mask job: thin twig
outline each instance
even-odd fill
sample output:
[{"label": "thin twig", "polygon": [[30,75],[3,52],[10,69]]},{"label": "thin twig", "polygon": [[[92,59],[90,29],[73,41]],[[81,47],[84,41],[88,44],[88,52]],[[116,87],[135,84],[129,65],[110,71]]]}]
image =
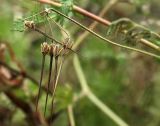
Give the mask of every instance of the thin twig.
[{"label": "thin twig", "polygon": [[[107,11],[111,8],[112,8],[113,4],[114,6],[118,0],[110,0],[110,1],[106,3],[105,7],[101,10],[98,16],[101,17],[103,17]],[[86,30],[84,33],[79,36],[81,37],[78,37],[74,45],[73,44],[73,49],[76,50],[79,46],[81,44],[83,44],[81,43],[85,41],[83,41],[89,34],[88,30],[87,32]],[[98,22],[94,21],[89,27],[89,29],[93,30],[98,24]]]},{"label": "thin twig", "polygon": [[[79,13],[81,13],[81,14],[91,18],[105,25],[110,25],[110,22],[102,18],[99,18],[99,16],[97,16],[79,7],[75,5],[73,5],[73,10],[74,10]],[[39,2],[47,4],[49,4],[53,5],[57,7],[61,7],[63,5],[60,3],[49,0],[39,0]]]},{"label": "thin twig", "polygon": [[[38,29],[39,28],[35,28],[31,30],[33,30],[36,31],[41,34],[55,42],[63,46],[63,44],[57,40],[50,36],[44,32]],[[79,55],[78,52],[77,52],[70,48],[66,47],[67,49],[76,54]]]}]

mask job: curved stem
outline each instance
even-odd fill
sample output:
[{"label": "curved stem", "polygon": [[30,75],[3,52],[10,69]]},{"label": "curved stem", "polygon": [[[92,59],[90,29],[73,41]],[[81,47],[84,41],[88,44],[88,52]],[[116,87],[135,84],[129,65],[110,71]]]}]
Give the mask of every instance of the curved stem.
[{"label": "curved stem", "polygon": [[[105,6],[100,12],[98,16],[101,17],[103,17],[107,11],[111,8],[112,8],[112,6],[116,4],[118,1],[119,0],[111,0],[105,4]],[[81,44],[83,44],[81,43],[85,41],[83,41],[89,34],[90,33],[86,31],[82,34],[81,35],[81,36],[77,38],[74,45],[73,44],[73,49],[76,50],[79,46]],[[92,30],[98,25],[98,22],[95,21],[91,24],[90,25],[88,28]]]},{"label": "curved stem", "polygon": [[[75,5],[73,5],[73,10],[77,11],[77,12],[90,18],[102,24],[107,26],[111,25],[111,22],[98,16],[94,15],[94,14],[87,11]],[[155,44],[154,44],[151,42],[147,40],[143,39],[141,39],[140,42],[143,42],[141,43],[145,44],[150,47],[156,50],[160,51],[160,47]],[[57,7],[61,7],[63,5],[60,3],[49,0],[39,0],[39,2],[53,5]],[[160,35],[156,34],[158,33],[152,32],[150,33],[152,33],[159,37],[160,37]],[[111,5],[112,3],[112,2],[110,3]],[[143,27],[145,26],[140,26]],[[114,0],[113,2],[114,3]],[[149,44],[150,43],[152,44]]]},{"label": "curved stem", "polygon": [[[104,37],[89,29],[85,26],[73,19],[69,17],[64,14],[53,8],[50,8],[51,11],[55,12],[69,20],[79,26],[83,29],[87,31],[95,36],[100,39],[106,42],[116,46],[130,50],[144,54],[148,55],[149,56],[154,57],[158,59],[160,59],[160,56],[153,53],[152,53],[142,50],[131,47],[130,47],[116,43]],[[62,43],[61,43],[55,39],[48,35],[36,28],[34,29],[32,29],[40,33],[59,44],[62,45]],[[70,48],[66,48],[75,53],[78,53],[76,52]],[[150,46],[152,48],[155,46]],[[159,51],[159,47],[158,45],[158,49]],[[147,46],[149,46],[149,45],[148,43]],[[157,51],[157,48],[153,48],[156,49]],[[37,15],[36,13],[35,15]]]},{"label": "curved stem", "polygon": [[141,50],[134,48],[119,44],[112,41],[106,38],[105,38],[102,36],[89,29],[80,23],[73,19],[69,17],[64,14],[53,8],[50,8],[51,11],[55,12],[69,20],[81,27],[83,29],[89,32],[98,38],[113,45],[120,47],[125,48],[129,50],[135,51],[140,53],[148,55],[156,58],[160,59],[160,56],[157,55],[152,53]]}]

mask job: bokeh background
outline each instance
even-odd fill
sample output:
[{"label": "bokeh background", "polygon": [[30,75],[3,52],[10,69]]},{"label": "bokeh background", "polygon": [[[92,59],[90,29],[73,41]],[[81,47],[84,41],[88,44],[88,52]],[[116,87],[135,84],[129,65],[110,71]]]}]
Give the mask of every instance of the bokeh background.
[{"label": "bokeh background", "polygon": [[[77,51],[80,55],[79,58],[85,77],[92,92],[105,104],[126,122],[131,126],[160,126],[160,103],[159,99],[160,95],[160,61],[154,58],[141,54],[116,47],[109,44],[106,44],[92,35],[89,35],[79,47]],[[0,42],[1,46],[0,55],[0,61],[4,62],[17,71],[23,71],[39,81],[40,76],[42,55],[40,51],[40,45],[44,40],[44,36],[32,31],[19,32],[13,30],[14,20],[32,15],[35,11],[49,5],[40,5],[30,0],[2,0],[0,6]],[[30,113],[27,115],[14,101],[16,97],[21,102],[25,102],[33,109],[30,111],[34,111],[35,100],[38,92],[38,87],[32,80],[16,75],[12,75],[8,69],[2,64],[0,64],[0,126],[29,126],[32,121]],[[108,20],[113,21],[123,17],[127,17],[140,24],[160,34],[160,0],[118,0],[105,14],[104,18]],[[81,87],[73,63],[73,54],[66,57],[60,77],[56,94],[54,125],[57,126],[65,126],[69,125],[66,107],[72,102],[73,95],[77,94],[81,92]],[[117,124],[106,115],[91,102],[87,97],[83,97],[73,104],[73,112],[76,126],[95,126],[99,125],[104,126],[116,126]],[[75,0],[74,3],[79,6],[97,15],[107,4],[110,0]],[[66,22],[65,26],[74,42],[84,31],[77,26],[67,21]],[[72,14],[75,19],[87,26],[94,21],[82,15],[73,12]],[[106,34],[107,26],[99,25],[93,30],[105,36]],[[40,99],[40,110],[43,114],[45,98],[45,93],[43,92]],[[47,82],[49,59],[48,57],[45,66],[45,71],[44,82]],[[54,34],[57,38],[61,38],[61,33],[58,28],[54,27]],[[3,76],[4,73],[9,78],[9,82]],[[44,29],[44,22],[38,26]],[[49,116],[50,109],[48,107],[47,112],[47,116]],[[8,45],[3,46],[4,43]],[[24,68],[22,70],[20,66]]]}]

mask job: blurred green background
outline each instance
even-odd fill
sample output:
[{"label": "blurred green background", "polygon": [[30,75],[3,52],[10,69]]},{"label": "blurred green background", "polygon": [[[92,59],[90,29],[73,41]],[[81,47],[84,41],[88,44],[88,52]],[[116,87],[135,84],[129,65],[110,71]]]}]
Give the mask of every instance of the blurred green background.
[{"label": "blurred green background", "polygon": [[[157,59],[134,52],[128,51],[104,43],[90,34],[78,48],[78,53],[83,56],[79,56],[80,62],[84,71],[84,74],[89,85],[94,94],[105,104],[111,108],[111,109],[131,126],[160,126],[160,103],[159,99],[160,95],[160,63]],[[26,17],[32,14],[42,7],[49,6],[47,5],[40,5],[30,0],[2,0],[0,6],[1,9],[0,14],[0,43],[8,43],[12,48],[17,59],[23,66],[27,73],[37,80],[40,78],[41,64],[42,56],[40,50],[40,45],[44,40],[43,36],[32,31],[21,32],[13,31],[14,21],[20,18]],[[118,19],[122,17],[127,17],[140,24],[160,34],[160,0],[119,0],[106,14],[104,18],[111,21]],[[15,88],[7,88],[4,92],[2,82],[0,79],[0,126],[26,126],[30,125],[27,120],[27,115],[12,102],[6,94],[6,90],[13,93],[17,97],[31,105],[33,109],[38,90],[38,87],[32,81],[25,79],[21,85]],[[71,103],[73,95],[79,93],[81,90],[80,84],[76,74],[72,60],[73,56],[72,54],[66,57],[60,77],[59,82],[58,89],[56,93],[56,101],[55,110],[60,113],[54,121],[54,126],[68,126],[68,121],[66,107]],[[117,125],[91,102],[85,97],[76,102],[73,107],[75,122],[76,126],[115,126]],[[80,0],[82,1],[75,0],[74,3],[97,15],[110,0]],[[65,27],[71,35],[73,41],[79,37],[83,31],[78,27],[67,21],[65,23]],[[74,18],[87,26],[93,22],[92,20],[77,13],[73,13]],[[13,68],[19,70],[12,60],[9,55],[8,50],[5,50],[5,62]],[[105,36],[107,27],[108,26],[98,25],[94,31],[95,31]],[[42,113],[44,109],[45,94],[44,91],[40,100],[40,105]],[[45,66],[45,71],[44,82],[47,81],[49,57]],[[60,32],[56,27],[54,30],[54,35],[58,38],[60,38]],[[44,29],[44,22],[38,26]],[[49,115],[49,109],[47,109],[47,115]]]}]

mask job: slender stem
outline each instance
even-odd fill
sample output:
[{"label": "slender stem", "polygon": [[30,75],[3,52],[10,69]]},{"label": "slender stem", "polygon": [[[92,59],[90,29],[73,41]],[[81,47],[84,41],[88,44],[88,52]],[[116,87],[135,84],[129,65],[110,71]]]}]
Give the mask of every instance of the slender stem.
[{"label": "slender stem", "polygon": [[[55,91],[54,93],[56,79],[57,78],[58,66],[58,57],[59,56],[55,57],[55,61],[54,74],[53,87],[52,95],[52,99],[51,112],[51,116],[53,113],[53,107],[54,101]],[[52,118],[49,123],[49,125],[51,121],[52,123]]]},{"label": "slender stem", "polygon": [[142,38],[140,42],[143,44],[148,45],[146,46],[152,47],[152,48],[157,50],[160,51],[160,47],[152,43],[147,40]]},{"label": "slender stem", "polygon": [[[63,46],[63,44],[57,40],[53,38],[47,34],[37,28],[34,28],[36,29],[32,29],[43,35],[55,42]],[[78,55],[79,55],[77,52],[72,49],[67,47],[67,49]]]},{"label": "slender stem", "polygon": [[44,117],[46,113],[47,101],[48,103],[48,97],[50,85],[51,78],[52,70],[53,56],[52,54],[50,57],[49,73],[48,79],[48,83],[47,92],[45,104]]},{"label": "slender stem", "polygon": [[[73,10],[77,11],[77,12],[82,14],[93,19],[98,22],[105,25],[109,26],[109,25],[112,23],[107,20],[93,14],[77,6],[73,5]],[[141,39],[140,43],[141,41],[144,45],[145,44],[150,47],[156,50],[160,51],[160,47],[155,44],[152,43],[153,44],[148,44],[150,43],[151,43],[151,42],[147,40],[144,41],[144,39]],[[62,6],[62,4],[55,2],[54,2],[50,0],[39,0],[39,2],[50,4],[55,6],[60,7]],[[133,47],[132,49],[130,47],[130,50],[134,50],[134,51],[142,53],[144,52],[144,54],[149,55],[154,57],[156,56],[153,56],[150,52],[149,54],[145,53],[145,51],[140,51],[139,49],[137,50],[136,48],[136,51]],[[125,46],[121,47],[123,46],[120,47],[125,48]],[[117,46],[119,46],[118,44]]]},{"label": "slender stem", "polygon": [[[116,43],[104,37],[89,29],[85,26],[73,19],[67,16],[55,9],[51,8],[50,9],[50,10],[59,14],[60,15],[61,15],[71,21],[79,26],[83,29],[87,31],[95,36],[100,39],[104,41],[105,42],[109,43],[116,46],[130,50],[144,54],[149,56],[154,57],[158,59],[160,59],[160,56],[153,53],[152,53],[142,50],[131,47],[130,47]],[[39,30],[40,29],[35,28],[34,30],[40,33],[59,44],[62,45],[62,43],[61,43],[50,36]],[[71,49],[72,48],[66,48],[75,53],[77,53],[77,52]],[[153,48],[156,49],[157,51],[157,48]],[[148,44],[147,44],[148,46],[150,45]]]},{"label": "slender stem", "polygon": [[117,125],[122,126],[128,126],[128,124],[124,121],[115,113],[105,104],[102,102],[93,94],[88,85],[82,69],[78,58],[77,55],[74,55],[74,57],[73,61],[74,67],[76,72],[81,85],[82,89],[85,93],[86,95],[91,101],[92,102],[105,114],[113,120]]},{"label": "slender stem", "polygon": [[70,125],[68,126],[75,126],[75,122],[73,110],[73,106],[71,105],[70,104],[67,108],[68,113],[69,123]]},{"label": "slender stem", "polygon": [[41,93],[41,89],[43,77],[44,68],[45,60],[45,54],[43,54],[42,59],[41,73],[40,78],[39,89],[37,97],[36,106],[36,111],[37,113],[39,99]]},{"label": "slender stem", "polygon": [[[77,12],[82,14],[95,20],[98,22],[99,22],[105,25],[109,25],[112,24],[108,21],[102,18],[100,18],[100,17],[93,14],[75,5],[73,5],[73,10],[75,10]],[[59,7],[61,7],[63,5],[60,3],[49,0],[39,0],[39,2],[47,4],[49,4]]]},{"label": "slender stem", "polygon": [[98,100],[98,96],[97,98],[91,91],[87,93],[89,94],[87,95],[91,102],[97,106],[102,112],[108,116],[120,126],[127,126],[129,125],[125,122],[118,116],[105,104],[99,99]]},{"label": "slender stem", "polygon": [[81,27],[83,29],[89,32],[98,38],[113,45],[120,47],[125,48],[129,50],[131,50],[144,54],[154,57],[160,59],[160,56],[157,55],[152,53],[141,50],[134,48],[119,44],[112,41],[106,38],[105,38],[102,36],[89,29],[85,26],[73,19],[65,15],[57,10],[53,8],[50,8],[51,11],[55,12],[69,20]]},{"label": "slender stem", "polygon": [[47,21],[49,24],[49,26],[52,36],[55,35],[53,33],[52,26],[50,22],[47,17],[45,17]]},{"label": "slender stem", "polygon": [[62,45],[62,43],[61,43],[57,40],[53,38],[44,32],[40,30],[37,28],[36,28],[32,30],[36,31],[41,34],[45,36],[55,42]]},{"label": "slender stem", "polygon": [[[51,116],[53,113],[53,105],[55,96],[55,92],[58,84],[58,80],[61,72],[64,60],[63,56],[62,59],[61,58],[59,69],[58,66],[58,58],[57,61],[57,67],[56,65],[57,69],[56,67],[57,71],[56,69],[57,74],[56,75],[58,76],[54,76],[57,78],[54,79],[55,81],[54,85],[53,83],[54,88],[53,86],[52,100],[52,104],[51,113],[52,111]],[[52,119],[51,120],[52,122]]]},{"label": "slender stem", "polygon": [[[105,4],[105,6],[100,12],[98,16],[101,17],[103,17],[107,11],[111,8],[112,8],[112,6],[116,4],[118,0],[111,0]],[[73,49],[76,50],[82,42],[85,42],[83,40],[90,34],[88,33],[90,32],[86,31],[82,34],[81,35],[81,36],[77,38],[77,39],[74,45],[73,44]],[[89,29],[93,30],[98,24],[98,22],[94,21],[89,27]]]},{"label": "slender stem", "polygon": [[58,27],[58,28],[64,32],[67,36],[69,39],[70,42],[70,36],[64,28],[55,21],[54,21],[53,17],[52,19],[48,14],[49,19],[53,21]]}]

